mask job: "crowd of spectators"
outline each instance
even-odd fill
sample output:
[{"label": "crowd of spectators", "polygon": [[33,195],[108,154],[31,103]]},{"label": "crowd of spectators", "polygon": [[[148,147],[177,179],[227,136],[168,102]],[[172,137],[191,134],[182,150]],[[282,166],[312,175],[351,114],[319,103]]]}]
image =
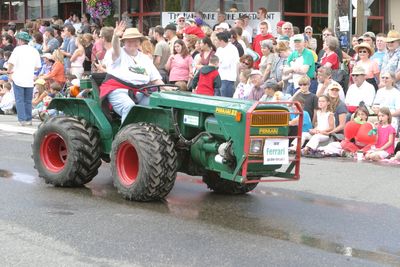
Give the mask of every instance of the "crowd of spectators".
[{"label": "crowd of spectators", "polygon": [[[300,29],[288,21],[280,21],[273,30],[267,18],[268,11],[260,7],[257,12],[257,27],[253,29],[249,24],[250,18],[246,15],[237,18],[231,26],[222,11],[218,16],[218,22],[214,25],[205,24],[202,12],[196,12],[194,17],[178,16],[175,23],[151,28],[141,41],[139,50],[151,60],[161,76],[164,83],[174,83],[183,91],[255,101],[269,101],[296,100],[303,104],[306,114],[303,127],[303,154],[307,156],[354,156],[356,151],[348,151],[340,145],[349,143],[370,148],[363,152],[369,160],[387,159],[394,155],[399,130],[400,104],[400,33],[392,30],[386,34],[369,32],[354,37],[350,48],[342,49],[333,29],[325,28],[322,32],[322,46],[319,50],[312,26]],[[34,116],[40,113],[42,102],[46,95],[54,95],[49,88],[62,88],[70,81],[94,72],[108,72],[112,61],[107,52],[112,50],[113,27],[103,27],[91,21],[88,15],[79,16],[73,14],[64,21],[55,16],[51,21],[28,22],[23,29],[17,29],[12,23],[2,28],[2,41],[0,49],[0,82],[2,83],[0,113],[13,113],[7,104],[16,81],[12,77],[17,63],[13,56],[17,43],[32,47],[40,54],[41,62],[39,67],[35,65],[33,101]],[[372,124],[371,144],[363,144],[353,137],[348,137],[348,129],[355,120],[359,125]],[[368,121],[362,120],[355,115],[361,109],[367,113]],[[29,115],[20,120],[20,124],[31,124]],[[20,112],[18,95],[14,92],[16,103],[16,112]],[[290,125],[295,129],[298,118],[292,118]]]}]

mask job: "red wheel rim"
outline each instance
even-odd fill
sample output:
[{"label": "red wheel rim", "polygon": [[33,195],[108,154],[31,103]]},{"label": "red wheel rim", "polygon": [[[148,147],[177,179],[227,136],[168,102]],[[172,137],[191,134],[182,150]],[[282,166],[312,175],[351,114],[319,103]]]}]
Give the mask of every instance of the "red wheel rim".
[{"label": "red wheel rim", "polygon": [[132,185],[135,181],[137,177],[139,168],[139,158],[136,150],[134,146],[130,143],[126,141],[126,142],[122,143],[119,148],[116,157],[116,164],[118,175],[120,180],[123,185],[128,186]]},{"label": "red wheel rim", "polygon": [[48,133],[44,138],[41,145],[40,150],[40,154],[42,161],[44,165],[49,171],[54,172],[60,172],[65,166],[67,160],[68,154],[67,147],[63,138],[59,134],[55,133]]}]

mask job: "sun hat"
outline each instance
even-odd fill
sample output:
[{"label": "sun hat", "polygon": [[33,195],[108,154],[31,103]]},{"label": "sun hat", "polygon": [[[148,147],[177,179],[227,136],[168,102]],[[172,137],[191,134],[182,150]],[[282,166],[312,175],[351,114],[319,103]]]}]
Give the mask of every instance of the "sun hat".
[{"label": "sun hat", "polygon": [[253,69],[250,74],[250,76],[257,75],[262,75],[261,71],[256,69]]},{"label": "sun hat", "polygon": [[390,42],[399,41],[400,39],[400,33],[398,31],[392,30],[390,31],[389,31],[386,38],[385,37],[385,42]]},{"label": "sun hat", "polygon": [[354,66],[354,67],[351,74],[354,75],[366,75],[366,71],[365,70],[362,66],[357,66],[358,65]]},{"label": "sun hat", "polygon": [[43,79],[40,78],[38,79],[33,83],[36,84],[41,85],[45,85],[46,83],[47,82]]},{"label": "sun hat", "polygon": [[124,32],[122,38],[120,39],[121,41],[127,39],[134,39],[138,38],[143,39],[144,37],[139,31],[137,28],[127,28]]},{"label": "sun hat", "polygon": [[27,42],[28,42],[32,39],[30,35],[26,32],[20,31],[22,32],[18,32],[15,37],[17,39],[23,40]]},{"label": "sun hat", "polygon": [[368,50],[371,57],[374,53],[374,51],[368,43],[364,42],[362,42],[362,43],[355,46],[354,49],[358,54],[359,49],[364,48]]},{"label": "sun hat", "polygon": [[43,53],[45,54],[41,55],[41,57],[46,58],[50,60],[54,60],[53,55],[52,57],[51,53]]},{"label": "sun hat", "polygon": [[340,84],[336,82],[332,82],[327,88],[328,92],[329,90],[333,90],[336,89],[340,91],[341,87]]}]

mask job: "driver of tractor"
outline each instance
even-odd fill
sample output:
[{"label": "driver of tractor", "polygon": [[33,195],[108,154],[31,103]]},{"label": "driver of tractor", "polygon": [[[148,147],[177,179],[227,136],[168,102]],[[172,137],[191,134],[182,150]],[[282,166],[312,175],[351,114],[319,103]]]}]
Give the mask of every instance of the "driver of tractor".
[{"label": "driver of tractor", "polygon": [[[107,66],[107,75],[103,83],[100,88],[100,99],[107,99],[114,111],[121,116],[122,123],[131,109],[135,104],[148,105],[149,101],[149,95],[135,90],[132,91],[133,87],[139,87],[147,85],[159,85],[164,84],[161,76],[151,60],[139,50],[141,42],[145,37],[135,28],[130,28],[126,29],[126,23],[122,21],[116,24],[112,40],[112,49],[108,50],[106,55],[109,59]],[[129,91],[133,92],[135,101],[131,98]],[[119,46],[121,41],[123,42],[123,47]]]}]

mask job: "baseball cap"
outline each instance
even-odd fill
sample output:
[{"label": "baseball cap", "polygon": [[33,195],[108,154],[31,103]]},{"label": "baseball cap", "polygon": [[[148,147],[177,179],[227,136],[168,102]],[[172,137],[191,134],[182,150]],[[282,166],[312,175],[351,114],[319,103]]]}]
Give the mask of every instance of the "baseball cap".
[{"label": "baseball cap", "polygon": [[278,22],[277,25],[278,27],[282,27],[285,22],[286,21],[282,21],[282,20]]},{"label": "baseball cap", "polygon": [[302,34],[297,34],[293,36],[293,41],[304,41],[304,35]]},{"label": "baseball cap", "polygon": [[176,31],[177,29],[175,25],[173,24],[169,24],[165,26],[165,30],[169,30]]},{"label": "baseball cap", "polygon": [[0,75],[0,80],[3,81],[7,82],[8,80],[8,76],[6,75]]},{"label": "baseball cap", "polygon": [[197,18],[194,19],[196,24],[199,26],[203,25],[203,20],[200,18],[195,17]]}]

